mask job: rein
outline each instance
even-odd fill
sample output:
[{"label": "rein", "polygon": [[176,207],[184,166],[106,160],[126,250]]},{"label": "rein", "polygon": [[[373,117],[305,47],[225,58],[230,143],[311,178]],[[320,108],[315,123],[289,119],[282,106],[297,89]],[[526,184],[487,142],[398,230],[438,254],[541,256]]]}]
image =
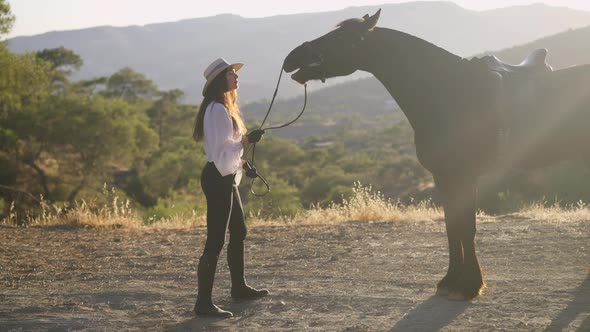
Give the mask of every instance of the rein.
[{"label": "rein", "polygon": [[[250,192],[256,196],[260,197],[264,196],[270,192],[270,186],[264,177],[259,174],[254,166],[256,146],[257,143],[252,143],[252,150],[251,161],[247,160],[244,167],[246,171],[246,176],[251,178],[250,185]],[[288,122],[278,126],[273,126],[262,128],[264,124],[269,116],[275,100],[277,95],[283,72],[284,65],[281,69],[279,77],[268,109],[265,116],[258,129],[266,131],[267,130],[278,129],[286,127],[292,124],[298,120],[302,115],[306,109],[307,99],[307,84],[304,84],[304,103],[302,108],[299,114],[292,120]],[[266,187],[266,191],[262,194],[254,192],[253,186],[254,182],[258,177]],[[248,147],[246,152],[244,155],[248,153],[249,147]]]}]

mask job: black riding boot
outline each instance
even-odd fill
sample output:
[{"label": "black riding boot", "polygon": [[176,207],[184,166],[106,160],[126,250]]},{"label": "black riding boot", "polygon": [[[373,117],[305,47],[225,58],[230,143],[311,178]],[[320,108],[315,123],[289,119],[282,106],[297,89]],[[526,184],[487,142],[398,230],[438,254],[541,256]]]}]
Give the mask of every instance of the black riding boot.
[{"label": "black riding boot", "polygon": [[232,285],[231,290],[231,294],[232,298],[239,300],[256,299],[270,294],[267,289],[258,290],[247,285],[244,276],[244,245],[243,242],[237,245],[232,243],[228,244],[228,253],[227,258],[230,271]]},{"label": "black riding boot", "polygon": [[200,316],[219,317],[228,318],[234,315],[230,312],[222,309],[212,303],[212,291],[215,272],[216,271],[217,259],[212,259],[205,253],[200,259],[198,267],[198,289],[197,300],[194,309],[196,315]]}]

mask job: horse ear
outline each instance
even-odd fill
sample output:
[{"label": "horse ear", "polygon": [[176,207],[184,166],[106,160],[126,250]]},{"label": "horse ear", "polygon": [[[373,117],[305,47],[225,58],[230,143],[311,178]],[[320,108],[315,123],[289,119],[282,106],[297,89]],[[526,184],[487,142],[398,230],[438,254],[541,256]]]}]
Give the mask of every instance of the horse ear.
[{"label": "horse ear", "polygon": [[381,11],[381,9],[380,9],[372,16],[365,15],[363,18],[364,18],[364,24],[367,29],[368,30],[372,30],[376,25],[379,19]]}]

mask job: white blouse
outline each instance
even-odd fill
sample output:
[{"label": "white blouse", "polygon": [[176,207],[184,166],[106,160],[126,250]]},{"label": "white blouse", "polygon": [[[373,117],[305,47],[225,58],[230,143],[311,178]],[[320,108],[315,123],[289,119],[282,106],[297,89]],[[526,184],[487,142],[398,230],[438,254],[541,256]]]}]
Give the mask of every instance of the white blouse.
[{"label": "white blouse", "polygon": [[204,118],[204,147],[207,160],[214,163],[220,174],[224,176],[236,173],[234,184],[239,185],[242,175],[242,168],[241,157],[243,153],[242,138],[242,132],[234,130],[232,119],[227,109],[223,104],[213,101],[207,107]]}]

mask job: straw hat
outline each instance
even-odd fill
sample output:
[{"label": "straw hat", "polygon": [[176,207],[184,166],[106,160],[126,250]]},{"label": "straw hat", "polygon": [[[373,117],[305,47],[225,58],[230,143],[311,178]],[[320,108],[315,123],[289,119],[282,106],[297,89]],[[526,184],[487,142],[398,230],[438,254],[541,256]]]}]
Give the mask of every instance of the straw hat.
[{"label": "straw hat", "polygon": [[239,63],[231,64],[222,58],[218,58],[218,59],[211,63],[205,70],[203,74],[206,80],[206,82],[203,88],[203,95],[205,95],[206,90],[210,84],[215,78],[219,74],[225,70],[226,68],[230,67],[237,71],[243,67],[244,63]]}]

